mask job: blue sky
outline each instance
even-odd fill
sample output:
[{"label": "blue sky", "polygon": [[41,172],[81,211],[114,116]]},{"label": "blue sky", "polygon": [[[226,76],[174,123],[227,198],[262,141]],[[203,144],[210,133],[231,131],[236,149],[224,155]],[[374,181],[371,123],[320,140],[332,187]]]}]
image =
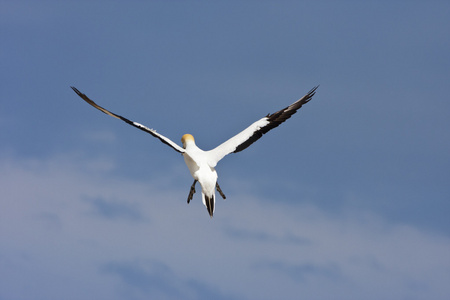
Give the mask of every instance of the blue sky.
[{"label": "blue sky", "polygon": [[[1,1],[0,6],[1,65],[0,78],[0,190],[0,299],[298,299],[300,294],[306,299],[448,299],[450,292],[450,184],[450,102],[450,41],[448,37],[450,4],[444,1],[383,1],[367,3],[352,1],[226,1]],[[106,108],[155,129],[178,143],[183,133],[192,133],[201,148],[211,149],[261,117],[289,105],[320,83],[316,96],[292,118],[241,153],[227,156],[218,166],[219,181],[228,200],[217,200],[214,218],[210,219],[198,193],[188,206],[186,200],[192,180],[181,156],[149,135],[95,110],[82,101],[69,87],[73,85]]]}]

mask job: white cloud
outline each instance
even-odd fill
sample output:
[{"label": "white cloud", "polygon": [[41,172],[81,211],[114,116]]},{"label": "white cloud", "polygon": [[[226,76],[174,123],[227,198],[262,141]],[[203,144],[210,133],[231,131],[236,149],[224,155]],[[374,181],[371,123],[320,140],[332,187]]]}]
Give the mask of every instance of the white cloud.
[{"label": "white cloud", "polygon": [[[122,299],[131,294],[137,299],[149,297],[156,291],[150,285],[158,283],[157,293],[161,299],[175,299],[183,292],[189,298],[207,298],[211,296],[242,299],[297,299],[300,294],[308,299],[400,299],[446,299],[450,293],[448,285],[450,275],[449,238],[410,226],[390,224],[370,212],[350,211],[331,215],[313,206],[281,204],[275,199],[262,201],[235,190],[235,196],[218,202],[215,217],[210,219],[198,195],[187,206],[186,197],[190,181],[167,191],[164,181],[171,182],[170,175],[162,176],[157,185],[110,176],[110,168],[104,168],[105,164],[114,168],[115,162],[68,155],[41,161],[21,161],[10,157],[0,160],[0,187],[2,194],[0,205],[0,278],[0,299],[29,299],[52,298],[76,299],[97,298]],[[159,276],[162,265],[164,270],[165,276]]]}]

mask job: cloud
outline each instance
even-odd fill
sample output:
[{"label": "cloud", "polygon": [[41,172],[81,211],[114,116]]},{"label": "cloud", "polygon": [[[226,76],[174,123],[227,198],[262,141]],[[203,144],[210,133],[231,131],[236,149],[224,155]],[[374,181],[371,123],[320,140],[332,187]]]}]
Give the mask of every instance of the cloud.
[{"label": "cloud", "polygon": [[341,276],[339,267],[334,264],[330,263],[322,265],[309,263],[297,264],[288,264],[283,262],[277,261],[265,261],[263,262],[254,264],[254,268],[259,271],[259,270],[274,271],[280,273],[289,277],[294,281],[299,282],[304,282],[308,277],[315,276],[320,276],[335,280]]},{"label": "cloud", "polygon": [[133,299],[148,299],[148,297],[155,299],[236,299],[230,295],[224,295],[217,289],[195,279],[184,279],[175,274],[170,267],[163,263],[157,262],[134,261],[132,262],[110,262],[106,263],[100,267],[101,271],[109,275],[115,275],[120,279],[122,292]]},{"label": "cloud", "polygon": [[85,201],[90,204],[93,213],[104,217],[108,219],[122,219],[134,221],[139,221],[145,218],[140,211],[138,205],[129,204],[124,201],[114,200],[107,200],[101,197],[94,198],[86,198]]},{"label": "cloud", "polygon": [[[93,296],[111,299],[142,299],[156,295],[161,299],[212,299],[230,298],[245,299],[297,299],[299,294],[309,299],[387,299],[445,299],[450,292],[448,285],[450,278],[449,237],[408,225],[388,222],[373,212],[347,208],[338,213],[329,213],[311,204],[285,204],[275,199],[258,199],[229,184],[228,189],[234,190],[234,197],[218,202],[215,217],[211,220],[198,197],[187,206],[185,185],[171,185],[179,175],[161,174],[157,184],[117,176],[108,168],[103,167],[105,160],[73,155],[60,155],[43,160],[30,160],[7,157],[0,158],[0,237],[4,242],[0,248],[0,298],[65,298],[70,293],[74,299],[84,299]],[[114,167],[115,161],[105,162]]]},{"label": "cloud", "polygon": [[261,242],[282,243],[305,244],[310,242],[308,239],[296,236],[291,233],[280,236],[269,234],[268,232],[259,230],[248,230],[244,228],[226,227],[224,230],[225,234],[229,235],[232,239],[239,239],[247,241]]},{"label": "cloud", "polygon": [[147,268],[144,267],[144,263],[140,262],[128,263],[111,262],[105,264],[101,267],[101,271],[118,276],[128,289],[128,293],[132,295],[140,292],[145,296],[154,295],[152,296],[159,295],[154,298],[160,299],[163,296],[172,299],[179,299],[183,298],[183,292],[180,292],[179,281],[170,270],[170,268],[161,263],[153,263]]}]

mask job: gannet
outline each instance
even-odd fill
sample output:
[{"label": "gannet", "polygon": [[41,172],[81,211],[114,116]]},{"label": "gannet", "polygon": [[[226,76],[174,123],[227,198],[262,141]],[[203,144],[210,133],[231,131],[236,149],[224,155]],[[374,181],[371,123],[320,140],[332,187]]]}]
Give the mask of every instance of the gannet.
[{"label": "gannet", "polygon": [[215,210],[215,190],[217,190],[224,200],[226,198],[217,181],[218,177],[215,167],[222,158],[231,153],[236,153],[245,149],[260,138],[266,133],[279,125],[288,119],[300,109],[302,105],[309,102],[313,97],[318,86],[312,89],[304,96],[292,104],[274,113],[269,114],[255,122],[233,137],[211,150],[205,151],[196,146],[194,138],[191,134],[184,134],[181,139],[182,147],[181,147],[170,139],[143,125],[111,112],[104,108],[98,105],[84,94],[74,87],[71,87],[78,95],[89,104],[108,115],[121,120],[133,126],[150,134],[183,155],[186,164],[194,180],[189,192],[187,203],[191,201],[195,192],[195,186],[198,181],[202,189],[202,202],[206,207],[211,219]]}]

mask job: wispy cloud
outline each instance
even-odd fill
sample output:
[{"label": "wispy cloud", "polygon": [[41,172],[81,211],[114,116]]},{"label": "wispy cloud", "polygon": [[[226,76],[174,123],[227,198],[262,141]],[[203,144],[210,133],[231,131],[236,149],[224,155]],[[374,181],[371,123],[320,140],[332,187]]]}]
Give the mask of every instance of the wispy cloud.
[{"label": "wispy cloud", "polygon": [[303,245],[308,244],[311,242],[309,239],[298,236],[291,233],[279,235],[269,233],[269,232],[261,230],[249,230],[245,228],[228,227],[228,225],[224,230],[225,234],[229,236],[234,239],[239,239],[247,241],[267,243],[267,242],[274,243],[302,244]]},{"label": "wispy cloud", "polygon": [[156,296],[158,299],[162,294],[165,298],[178,299],[182,298],[183,294],[181,290],[179,279],[175,277],[173,273],[167,265],[160,263],[154,263],[148,266],[141,262],[134,262],[130,263],[122,262],[110,262],[101,266],[100,270],[106,273],[118,276],[131,293],[134,294],[138,291],[144,294]]},{"label": "wispy cloud", "polygon": [[124,219],[134,221],[139,221],[145,219],[144,215],[141,212],[137,204],[131,204],[124,201],[114,200],[106,200],[105,198],[99,197],[93,198],[87,197],[83,200],[90,204],[92,212],[97,215],[102,216],[108,219]]},{"label": "wispy cloud", "polygon": [[[62,288],[56,294],[63,299],[65,290],[81,289],[77,282],[88,291],[95,285],[103,286],[102,296],[108,291],[108,299],[121,299],[126,295],[132,295],[136,299],[145,299],[156,293],[163,299],[208,299],[212,298],[271,299],[278,297],[296,300],[299,294],[309,298],[361,299],[370,295],[371,299],[390,298],[422,298],[445,299],[442,295],[449,294],[450,260],[448,253],[450,241],[447,237],[402,224],[392,224],[370,212],[348,211],[331,215],[313,206],[300,205],[294,206],[274,201],[260,201],[236,190],[233,201],[220,201],[214,220],[208,217],[200,200],[186,205],[184,187],[170,191],[142,182],[109,176],[108,171],[101,168],[94,172],[87,172],[88,166],[97,164],[91,158],[74,161],[72,156],[59,156],[45,161],[26,161],[11,158],[0,160],[0,186],[3,196],[0,202],[0,237],[7,242],[0,249],[0,276],[5,279],[0,282],[1,298],[11,298],[20,291],[28,291],[28,297],[38,291],[48,298],[53,294],[38,287],[55,283]],[[24,290],[25,282],[35,282],[34,288]],[[80,300],[89,296],[80,292]]]},{"label": "wispy cloud", "polygon": [[101,272],[111,275],[117,276],[121,282],[121,289],[124,289],[125,293],[133,299],[145,299],[149,297],[153,299],[231,299],[238,299],[228,294],[229,295],[225,295],[218,289],[196,279],[185,279],[181,278],[166,264],[159,262],[134,261],[132,262],[110,262],[103,264],[100,268]]},{"label": "wispy cloud", "polygon": [[308,277],[313,276],[325,277],[331,280],[338,280],[342,275],[339,268],[336,264],[330,263],[325,264],[303,263],[301,264],[289,263],[278,261],[263,261],[265,262],[256,263],[252,266],[258,271],[266,271],[270,272],[274,271],[281,274],[289,277],[293,280],[297,282],[302,282],[306,281]]}]

